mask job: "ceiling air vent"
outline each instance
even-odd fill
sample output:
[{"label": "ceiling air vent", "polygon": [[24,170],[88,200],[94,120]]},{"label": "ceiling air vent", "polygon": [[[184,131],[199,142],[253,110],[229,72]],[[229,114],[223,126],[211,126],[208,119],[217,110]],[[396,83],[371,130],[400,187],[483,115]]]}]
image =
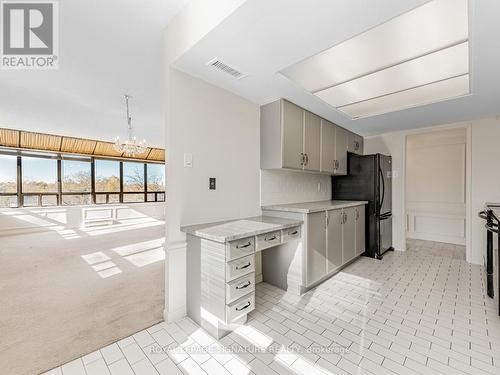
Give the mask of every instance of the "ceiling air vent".
[{"label": "ceiling air vent", "polygon": [[216,58],[211,60],[206,64],[209,66],[227,74],[228,74],[237,79],[241,79],[241,78],[245,77],[245,75],[236,69],[235,69],[221,61]]}]

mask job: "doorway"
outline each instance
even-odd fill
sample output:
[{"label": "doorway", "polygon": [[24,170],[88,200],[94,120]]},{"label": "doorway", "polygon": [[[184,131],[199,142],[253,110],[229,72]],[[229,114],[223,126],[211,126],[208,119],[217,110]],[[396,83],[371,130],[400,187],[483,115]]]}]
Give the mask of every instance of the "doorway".
[{"label": "doorway", "polygon": [[406,200],[405,205],[407,250],[424,251],[429,254],[465,260],[466,230],[466,203],[467,191],[466,187],[467,159],[467,128],[455,128],[411,135],[406,136]]}]

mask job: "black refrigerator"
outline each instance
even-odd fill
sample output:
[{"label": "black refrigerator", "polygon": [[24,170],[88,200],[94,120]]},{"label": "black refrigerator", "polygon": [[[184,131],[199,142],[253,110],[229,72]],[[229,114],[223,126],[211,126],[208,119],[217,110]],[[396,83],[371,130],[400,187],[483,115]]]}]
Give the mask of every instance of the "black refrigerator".
[{"label": "black refrigerator", "polygon": [[369,202],[366,208],[366,250],[364,255],[373,258],[382,259],[384,253],[393,249],[392,244],[392,161],[390,156],[380,154],[368,155],[359,155],[348,153],[348,172],[346,176],[332,176],[332,199],[339,200],[364,200]]}]

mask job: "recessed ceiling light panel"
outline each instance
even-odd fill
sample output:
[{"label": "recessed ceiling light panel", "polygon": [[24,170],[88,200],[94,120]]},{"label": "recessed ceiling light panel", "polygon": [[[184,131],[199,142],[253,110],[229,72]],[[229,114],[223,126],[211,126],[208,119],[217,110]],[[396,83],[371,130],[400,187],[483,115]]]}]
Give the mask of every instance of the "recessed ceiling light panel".
[{"label": "recessed ceiling light panel", "polygon": [[[385,97],[408,91],[423,92],[422,85],[432,85],[428,90],[448,86],[440,82],[459,77],[460,82],[469,78],[468,7],[467,0],[433,0],[305,60],[285,69],[281,73],[305,89],[336,108],[354,105],[371,100],[378,103],[390,103]],[[384,108],[378,108],[377,113],[384,113]],[[454,90],[448,97],[458,96]],[[439,100],[443,100],[445,95],[443,92]],[[412,96],[405,93],[401,97]],[[345,109],[346,114],[352,112]],[[413,104],[407,103],[405,107]]]}]

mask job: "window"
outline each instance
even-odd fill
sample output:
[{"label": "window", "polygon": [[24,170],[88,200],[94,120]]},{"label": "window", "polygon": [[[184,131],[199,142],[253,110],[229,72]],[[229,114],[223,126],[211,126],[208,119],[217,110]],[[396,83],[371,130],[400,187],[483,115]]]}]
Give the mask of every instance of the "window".
[{"label": "window", "polygon": [[17,156],[0,155],[0,193],[17,193]]},{"label": "window", "polygon": [[54,153],[5,151],[0,148],[0,208],[9,207],[39,207],[75,205],[129,203],[150,202],[165,202],[165,165],[157,163],[147,163],[124,160],[100,159],[83,156],[64,156]]},{"label": "window", "polygon": [[161,164],[147,164],[147,192],[160,192],[165,191],[165,165]]},{"label": "window", "polygon": [[80,161],[66,160],[62,160],[62,190],[65,194],[67,192],[90,193],[91,191],[91,166],[90,162]]},{"label": "window", "polygon": [[144,192],[145,187],[144,184],[144,164],[140,163],[128,162],[123,162],[123,192]]},{"label": "window", "polygon": [[22,187],[23,193],[58,193],[57,174],[57,160],[28,157],[22,157]]},{"label": "window", "polygon": [[96,192],[120,192],[120,161],[102,160],[97,159],[95,162],[95,188]]}]

